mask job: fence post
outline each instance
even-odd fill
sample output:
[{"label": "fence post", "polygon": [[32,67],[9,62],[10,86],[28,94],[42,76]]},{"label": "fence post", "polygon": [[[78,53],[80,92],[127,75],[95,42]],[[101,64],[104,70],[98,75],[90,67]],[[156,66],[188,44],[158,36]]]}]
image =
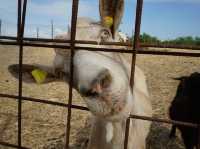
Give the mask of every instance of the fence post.
[{"label": "fence post", "polygon": [[0,37],[2,34],[2,20],[0,18]]},{"label": "fence post", "polygon": [[53,40],[54,36],[54,24],[52,19],[51,21],[51,37]]},{"label": "fence post", "polygon": [[36,30],[37,36],[37,40],[39,37],[39,28],[37,26]]}]

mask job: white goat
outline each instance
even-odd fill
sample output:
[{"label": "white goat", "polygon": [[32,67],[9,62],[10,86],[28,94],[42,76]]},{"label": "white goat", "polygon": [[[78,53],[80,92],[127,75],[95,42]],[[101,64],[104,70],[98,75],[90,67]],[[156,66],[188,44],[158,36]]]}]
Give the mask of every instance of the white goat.
[{"label": "white goat", "polygon": [[[83,50],[79,50],[75,52],[74,61],[74,74],[75,76],[77,89],[84,98],[88,107],[93,114],[92,131],[88,146],[88,149],[123,149],[123,144],[125,133],[125,122],[129,114],[133,114],[147,116],[152,116],[152,108],[149,100],[149,96],[146,83],[145,76],[141,70],[136,65],[135,74],[135,83],[134,88],[132,91],[129,85],[130,75],[130,65],[122,55],[109,52],[94,52]],[[78,19],[76,38],[78,40],[89,40],[98,41],[100,40],[113,41],[110,31],[99,24],[87,19]],[[145,149],[145,141],[148,134],[151,122],[133,119],[131,119],[129,137],[128,149]],[[64,50],[56,49],[55,66],[60,68],[67,73],[69,72],[69,60],[70,52]],[[70,37],[70,32],[66,34],[58,37],[60,38],[65,38]],[[103,45],[96,45],[101,47]]]}]

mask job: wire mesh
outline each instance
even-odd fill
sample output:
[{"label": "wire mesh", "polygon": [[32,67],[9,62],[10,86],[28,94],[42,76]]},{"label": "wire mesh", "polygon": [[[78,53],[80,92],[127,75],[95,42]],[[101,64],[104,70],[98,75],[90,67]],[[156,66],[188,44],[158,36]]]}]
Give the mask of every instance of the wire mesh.
[{"label": "wire mesh", "polygon": [[[88,108],[83,106],[73,105],[72,102],[73,70],[73,61],[74,51],[78,49],[78,50],[101,51],[110,52],[131,53],[132,55],[131,76],[130,81],[130,85],[133,89],[134,81],[135,63],[137,54],[163,55],[180,56],[185,56],[200,57],[200,53],[176,51],[177,52],[169,51],[163,51],[159,50],[155,51],[150,49],[146,50],[143,48],[148,47],[171,48],[188,49],[199,50],[200,47],[190,46],[176,46],[172,45],[152,44],[140,44],[139,39],[140,31],[140,27],[142,15],[143,0],[137,0],[136,11],[135,30],[134,39],[133,43],[122,43],[102,42],[99,44],[106,45],[115,45],[120,46],[119,48],[97,48],[77,46],[75,45],[76,43],[85,44],[97,44],[97,42],[89,41],[79,41],[75,40],[76,34],[76,28],[77,16],[78,12],[79,0],[73,0],[72,7],[71,33],[71,40],[46,39],[38,38],[24,38],[24,33],[26,13],[27,4],[27,0],[18,0],[18,12],[17,33],[17,37],[4,36],[0,36],[0,44],[5,45],[19,45],[19,79],[18,94],[17,96],[6,94],[1,94],[0,92],[0,97],[6,97],[18,101],[18,144],[11,144],[4,142],[0,142],[0,146],[1,145],[14,148],[26,149],[26,147],[22,147],[21,141],[22,143],[21,133],[22,129],[21,125],[22,107],[22,101],[29,101],[45,104],[68,108],[67,122],[66,131],[66,143],[65,148],[67,149],[69,148],[70,136],[71,112],[72,109],[77,109],[84,110],[88,111]],[[26,97],[23,96],[22,91],[22,86],[23,52],[23,46],[43,47],[60,48],[69,49],[71,52],[70,72],[69,93],[68,104],[67,104],[41,99]],[[182,125],[190,127],[198,128],[198,133],[200,137],[200,124],[195,124],[165,119],[161,119],[153,117],[148,117],[136,115],[130,115],[127,119],[125,137],[124,145],[124,149],[127,149],[128,145],[129,127],[130,119],[138,119],[158,122],[171,124]],[[128,50],[121,49],[121,46],[125,46]],[[200,148],[200,139],[198,139],[198,148]]]}]

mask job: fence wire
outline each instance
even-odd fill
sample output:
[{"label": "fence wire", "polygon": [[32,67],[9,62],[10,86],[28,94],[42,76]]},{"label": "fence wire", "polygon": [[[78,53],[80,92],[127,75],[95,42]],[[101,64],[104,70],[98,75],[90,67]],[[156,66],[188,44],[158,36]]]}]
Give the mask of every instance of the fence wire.
[{"label": "fence wire", "polygon": [[[18,94],[17,96],[6,94],[1,94],[0,92],[0,97],[6,97],[18,101],[18,144],[10,144],[6,142],[0,142],[0,146],[1,145],[9,147],[22,149],[26,149],[26,147],[23,147],[21,143],[22,142],[21,133],[22,129],[21,125],[22,107],[22,101],[31,101],[35,103],[48,104],[56,106],[68,108],[67,122],[66,131],[66,141],[65,148],[68,149],[70,140],[71,111],[73,109],[85,110],[88,111],[88,108],[72,104],[72,100],[73,72],[73,65],[72,60],[74,55],[74,51],[78,49],[79,50],[99,51],[112,52],[128,53],[132,54],[132,62],[131,73],[130,86],[133,87],[134,85],[134,77],[135,63],[137,54],[164,55],[179,56],[185,56],[200,57],[200,53],[191,52],[173,51],[168,51],[144,49],[148,47],[170,48],[191,49],[200,50],[200,47],[190,46],[179,46],[169,45],[141,44],[139,40],[141,19],[142,14],[143,0],[137,0],[136,11],[136,17],[134,26],[135,28],[134,40],[133,43],[117,43],[105,42],[99,43],[105,45],[117,45],[120,47],[111,49],[109,48],[93,48],[79,45],[79,46],[74,45],[77,43],[84,44],[97,44],[96,42],[88,41],[75,41],[76,33],[76,26],[77,16],[78,12],[79,0],[73,0],[72,9],[71,32],[71,40],[57,40],[53,39],[33,38],[25,38],[24,36],[25,22],[26,16],[27,0],[18,0],[18,12],[17,33],[17,37],[5,36],[0,36],[0,44],[5,45],[19,45],[19,79]],[[69,95],[68,104],[33,98],[23,96],[22,91],[22,75],[23,53],[23,46],[62,48],[71,50],[70,76],[69,91]],[[125,137],[124,145],[124,149],[127,149],[128,145],[129,123],[131,118],[138,119],[171,124],[182,125],[190,127],[198,128],[199,135],[200,137],[200,124],[194,124],[183,122],[176,121],[165,119],[161,119],[153,117],[149,117],[136,115],[130,115],[128,119],[127,118]],[[200,140],[199,138],[198,149],[200,149]],[[125,46],[128,50],[121,49]]]}]

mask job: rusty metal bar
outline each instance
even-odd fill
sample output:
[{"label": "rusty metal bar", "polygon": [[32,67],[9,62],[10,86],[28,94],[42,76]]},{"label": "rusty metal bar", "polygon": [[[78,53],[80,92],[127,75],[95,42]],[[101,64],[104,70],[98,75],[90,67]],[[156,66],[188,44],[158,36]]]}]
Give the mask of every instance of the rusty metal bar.
[{"label": "rusty metal bar", "polygon": [[19,149],[17,148],[24,149],[28,149],[30,148],[24,147],[20,147],[17,145],[12,144],[5,142],[0,142],[0,145],[12,148],[14,148]]},{"label": "rusty metal bar", "polygon": [[134,77],[135,67],[136,57],[137,51],[139,47],[140,33],[141,20],[142,14],[143,0],[137,0],[136,16],[135,25],[135,31],[134,35],[133,48],[134,51],[132,55],[131,71],[130,84],[130,85],[133,90],[134,82]]},{"label": "rusty metal bar", "polygon": [[[17,24],[20,24],[19,34],[18,38],[19,46],[19,76],[18,93],[19,98],[18,103],[18,145],[20,149],[21,147],[21,128],[22,128],[21,124],[22,108],[22,71],[23,55],[23,40],[24,32],[25,22],[26,12],[27,0],[24,0],[23,2],[22,17],[23,18],[19,17],[19,18],[23,19]],[[20,1],[22,1],[20,2],[19,3],[19,5],[22,4],[22,2],[23,1],[19,0]],[[17,15],[21,15],[21,11],[20,14]]]},{"label": "rusty metal bar", "polygon": [[73,60],[75,48],[75,44],[76,30],[77,19],[78,11],[79,0],[73,0],[72,5],[72,12],[71,29],[71,43],[70,47],[71,49],[70,53],[71,51],[70,68],[70,73],[69,80],[70,78],[69,87],[69,94],[68,105],[69,105],[68,109],[67,124],[66,137],[66,141],[65,148],[68,149],[69,147],[70,132],[71,120],[71,111],[72,99],[73,93],[72,95],[73,85],[73,73],[74,71]]},{"label": "rusty metal bar", "polygon": [[[171,51],[153,50],[140,48],[137,52],[137,54],[141,54],[156,55],[160,55],[177,56],[185,56],[196,57],[200,57],[200,53],[188,52],[183,52]],[[134,51],[135,50],[130,50],[114,48],[101,48],[89,47],[75,46],[75,50],[80,50],[97,51],[111,52],[128,53],[133,53]],[[36,43],[26,42],[27,43],[23,43],[23,46],[40,47],[53,48],[57,48],[66,49],[66,50],[70,48],[70,46],[64,45],[52,44],[52,45]],[[1,42],[0,40],[0,44],[5,45],[18,45],[18,43],[16,42],[11,41],[7,41]]]},{"label": "rusty metal bar", "polygon": [[[182,49],[196,50],[200,50],[200,46],[186,45],[170,45],[156,44],[140,43],[140,47],[147,48],[149,47],[154,48],[165,48],[181,50]],[[75,40],[75,43],[80,44],[91,44],[98,45],[96,44],[103,45],[107,45],[122,46],[126,46],[126,48],[131,47],[134,45],[131,43],[125,42],[127,43],[115,42],[102,42],[98,43],[95,41],[78,40]],[[70,40],[58,39],[39,38],[35,38],[25,37],[23,38],[24,42],[27,41],[33,41],[41,43],[51,42],[52,43],[70,43]],[[0,39],[4,40],[17,40],[17,38],[16,37],[8,36],[0,36]],[[4,42],[3,40],[2,42]]]},{"label": "rusty metal bar", "polygon": [[200,50],[200,46],[186,45],[176,45],[170,44],[166,45],[162,44],[154,44],[142,43],[141,42],[140,47],[148,47],[161,48],[165,48],[180,49],[185,49],[196,50]]},{"label": "rusty metal bar", "polygon": [[22,38],[23,34],[22,36],[21,24],[22,26],[21,22],[22,24],[21,19],[21,10],[22,12],[21,8],[22,2],[21,0],[18,0],[18,30],[17,35],[19,46],[19,70],[21,70],[21,71],[19,74],[18,91],[18,96],[19,96],[18,100],[19,98],[18,103],[18,145],[20,149],[21,147],[21,114],[22,106],[21,108],[22,101],[21,103],[22,89],[22,70],[21,69],[22,65],[22,60],[21,62],[22,58],[21,60],[22,56],[22,49],[23,51],[22,43],[20,46],[20,43],[24,42],[22,40]]},{"label": "rusty metal bar", "polygon": [[[21,146],[21,112],[22,100],[35,102],[63,107],[67,107],[68,109],[67,123],[66,134],[66,148],[70,147],[69,146],[70,131],[71,113],[71,108],[82,110],[88,110],[88,108],[72,104],[72,100],[73,72],[73,58],[75,50],[80,49],[78,50],[100,51],[109,52],[132,53],[132,60],[131,71],[130,86],[133,87],[134,83],[134,75],[136,56],[138,54],[164,55],[179,56],[185,56],[200,57],[200,53],[184,52],[178,52],[166,51],[156,50],[158,51],[143,49],[139,49],[139,46],[145,48],[145,47],[166,48],[191,49],[196,50],[200,50],[200,47],[196,46],[176,45],[149,44],[139,44],[139,39],[142,9],[143,0],[137,0],[136,18],[135,25],[135,29],[134,40],[133,44],[127,43],[109,42],[105,42],[99,43],[103,45],[108,45],[129,46],[125,48],[130,48],[130,46],[133,46],[132,50],[117,49],[105,48],[97,48],[87,47],[75,46],[76,43],[83,44],[97,44],[97,42],[91,41],[80,41],[82,40],[77,41],[75,40],[76,32],[76,25],[78,9],[78,5],[79,1],[77,0],[73,0],[72,10],[71,33],[71,40],[52,39],[34,38],[23,38],[24,34],[25,20],[26,12],[27,0],[23,0],[23,10],[22,7],[22,0],[18,0],[18,20],[17,37],[1,36],[0,35],[0,39],[11,40],[16,40],[14,41],[0,41],[0,44],[9,45],[19,45],[19,81],[18,96],[5,94],[0,94],[0,97],[6,97],[12,99],[18,100],[18,145],[15,145],[3,142],[0,142],[0,145],[9,146],[15,148],[25,148]],[[68,104],[33,98],[25,97],[22,96],[22,74],[23,52],[23,46],[47,47],[54,48],[62,48],[71,50],[70,76],[69,97]],[[127,149],[128,143],[129,130],[130,118],[166,123],[172,124],[181,125],[198,128],[199,135],[198,139],[199,143],[198,144],[198,148],[200,149],[200,125],[193,124],[189,123],[157,118],[149,117],[135,115],[131,115],[127,120],[126,125],[126,130],[124,144],[124,148]],[[70,45],[57,45],[57,43],[70,43]],[[47,42],[51,42],[56,43],[55,45],[43,44]],[[33,43],[35,42],[41,42],[39,43]]]},{"label": "rusty metal bar", "polygon": [[[57,102],[51,101],[44,99],[39,99],[30,97],[26,97],[22,96],[22,100],[27,101],[39,103],[52,105],[53,106],[58,106],[68,108],[69,106],[68,104]],[[0,97],[12,99],[16,100],[20,97],[15,95],[14,95],[0,94]],[[75,105],[72,104],[71,107],[72,108],[76,109],[81,110],[89,111],[90,110],[86,107]]]},{"label": "rusty metal bar", "polygon": [[196,148],[199,149],[200,149],[200,124],[198,124],[198,134],[197,138],[198,136],[197,140],[197,144]]},{"label": "rusty metal bar", "polygon": [[170,124],[181,125],[191,127],[197,128],[199,126],[196,124],[186,122],[174,121],[175,120],[164,119],[152,117],[144,116],[134,115],[130,115],[130,118],[138,119],[151,121],[156,122],[166,123]]},{"label": "rusty metal bar", "polygon": [[125,134],[124,138],[125,136],[124,143],[124,149],[127,149],[128,147],[128,139],[129,135],[130,123],[130,118],[127,118],[126,121]]},{"label": "rusty metal bar", "polygon": [[22,10],[21,5],[22,7],[22,1],[20,0],[18,0],[18,14],[17,27],[17,40],[19,40],[20,34],[21,18],[21,14]]},{"label": "rusty metal bar", "polygon": [[[144,116],[134,115],[130,115],[129,119],[130,118],[145,120],[157,122],[160,122],[170,124],[182,125],[185,126],[197,128],[199,126],[196,124],[190,123],[177,121],[166,119],[159,118],[153,117]],[[39,99],[30,97],[26,97],[22,96],[22,100],[27,101],[39,103],[51,105],[53,106],[57,106],[64,107],[68,108],[70,106],[67,104],[61,103],[59,102],[49,101],[45,99]],[[18,98],[19,97],[14,95],[0,94],[0,97],[6,98],[14,100],[17,100]],[[75,105],[74,106],[72,103],[71,108],[81,110],[88,111],[90,110],[86,107]]]},{"label": "rusty metal bar", "polygon": [[[133,44],[133,50],[132,59],[131,68],[130,85],[131,89],[133,90],[134,83],[135,67],[137,51],[139,47],[140,33],[141,19],[142,15],[143,1],[144,0],[137,0],[136,9],[135,27],[134,39]],[[125,139],[124,142],[124,149],[127,149],[128,147],[129,128],[130,126],[130,119],[129,117],[126,121]]]}]

